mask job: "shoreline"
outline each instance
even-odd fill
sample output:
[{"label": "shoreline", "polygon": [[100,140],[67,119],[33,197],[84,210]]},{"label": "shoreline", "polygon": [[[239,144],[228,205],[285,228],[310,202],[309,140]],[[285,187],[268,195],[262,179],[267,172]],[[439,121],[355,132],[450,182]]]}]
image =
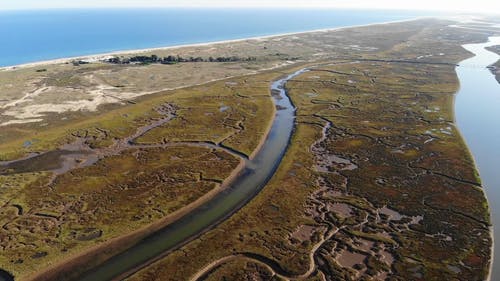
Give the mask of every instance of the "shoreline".
[{"label": "shoreline", "polygon": [[95,54],[61,58],[38,61],[5,66],[0,66],[0,71],[9,71],[28,68],[50,65],[65,64],[75,60],[82,60],[92,62],[97,62],[106,58],[115,56],[126,55],[141,54],[156,51],[172,50],[175,49],[193,47],[199,47],[231,43],[243,42],[247,41],[268,39],[277,37],[322,32],[328,32],[337,31],[345,29],[365,27],[407,22],[423,19],[436,18],[442,18],[444,17],[432,16],[420,16],[407,19],[374,23],[348,26],[329,28],[319,29],[304,31],[281,33],[276,34],[250,37],[244,38],[215,41],[211,41],[198,43],[192,43],[176,45],[138,49],[121,50]]},{"label": "shoreline", "polygon": [[[451,103],[453,115],[453,124],[459,136],[462,141],[467,153],[472,160],[474,167],[476,173],[480,184],[481,185],[480,189],[488,205],[488,209],[490,216],[490,222],[489,231],[491,240],[490,253],[491,254],[487,278],[485,281],[491,281],[493,271],[494,251],[494,227],[492,219],[492,211],[490,202],[485,189],[486,188],[483,184],[479,172],[479,168],[475,157],[459,127],[456,121],[456,113],[455,107],[456,99],[461,87],[460,79],[458,77],[457,68],[461,66],[459,64],[455,69],[455,74],[457,77],[458,83],[458,87],[456,91],[453,95]],[[473,57],[469,57],[462,60],[466,60]]]},{"label": "shoreline", "polygon": [[491,240],[490,251],[490,259],[486,281],[491,281],[492,279],[494,263],[495,255],[495,228],[493,218],[492,206],[490,203],[490,199],[486,191],[486,187],[483,183],[480,173],[479,167],[475,156],[470,147],[467,143],[467,140],[463,134],[457,122],[456,107],[456,101],[457,97],[460,93],[461,88],[462,84],[458,75],[458,68],[461,67],[460,63],[469,59],[473,58],[478,55],[471,52],[464,46],[468,45],[481,44],[486,44],[492,42],[491,38],[496,36],[489,36],[486,42],[474,43],[467,43],[460,46],[471,54],[471,56],[465,58],[460,61],[455,68],[455,74],[457,78],[458,83],[458,87],[456,91],[453,95],[452,104],[453,119],[453,123],[466,149],[469,156],[472,160],[481,187],[480,189],[487,203],[490,216],[490,222],[489,231]]}]

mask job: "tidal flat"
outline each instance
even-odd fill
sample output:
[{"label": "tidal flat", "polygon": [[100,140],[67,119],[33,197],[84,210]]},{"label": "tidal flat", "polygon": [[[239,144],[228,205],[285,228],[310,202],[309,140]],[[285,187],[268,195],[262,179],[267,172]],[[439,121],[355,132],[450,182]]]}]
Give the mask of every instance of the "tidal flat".
[{"label": "tidal flat", "polygon": [[[116,65],[98,61],[86,64],[65,63],[0,71],[1,90],[5,95],[0,102],[0,159],[4,161],[0,171],[1,193],[0,267],[15,276],[16,280],[48,280],[60,270],[86,271],[78,261],[98,252],[108,252],[107,256],[96,255],[100,262],[136,243],[178,210],[186,208],[222,186],[260,146],[276,113],[269,88],[272,81],[303,68],[309,70],[285,84],[296,110],[296,125],[288,150],[272,180],[253,200],[228,219],[201,236],[130,276],[130,280],[240,279],[255,275],[262,279],[347,280],[380,279],[447,280],[460,277],[469,280],[485,280],[488,274],[492,245],[488,206],[471,156],[453,123],[453,97],[459,85],[453,67],[468,54],[460,44],[484,41],[499,31],[481,31],[450,26],[458,23],[445,20],[424,19],[405,22],[274,37],[223,44],[181,48],[153,54],[160,56],[175,55],[200,57],[221,56],[256,57],[255,61],[217,62],[182,62],[172,65],[150,64]],[[39,168],[14,164],[20,159],[66,150],[76,144],[85,151],[70,159],[72,167],[58,174],[66,160],[62,154]],[[131,233],[136,235],[116,245],[111,242]]]}]

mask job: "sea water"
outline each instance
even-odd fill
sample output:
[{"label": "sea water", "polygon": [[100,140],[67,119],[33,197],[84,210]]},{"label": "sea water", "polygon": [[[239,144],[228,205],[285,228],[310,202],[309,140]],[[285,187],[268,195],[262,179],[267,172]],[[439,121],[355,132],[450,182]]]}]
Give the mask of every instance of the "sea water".
[{"label": "sea water", "polygon": [[158,47],[236,39],[284,33],[350,26],[409,19],[424,15],[423,12],[364,10],[273,9],[149,9],[65,9],[18,11],[0,11],[0,66],[9,66],[38,61],[103,53],[115,51]]}]

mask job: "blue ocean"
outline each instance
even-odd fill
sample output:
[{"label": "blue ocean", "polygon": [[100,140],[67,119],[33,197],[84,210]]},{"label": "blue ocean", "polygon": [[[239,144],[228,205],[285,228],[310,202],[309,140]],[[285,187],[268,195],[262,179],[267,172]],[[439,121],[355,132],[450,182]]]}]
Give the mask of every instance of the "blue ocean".
[{"label": "blue ocean", "polygon": [[398,11],[338,10],[261,9],[102,9],[68,10],[12,11],[0,11],[0,66],[8,66],[37,61],[94,54],[115,51],[207,42],[319,29],[349,26],[408,19],[429,14],[421,12]]}]

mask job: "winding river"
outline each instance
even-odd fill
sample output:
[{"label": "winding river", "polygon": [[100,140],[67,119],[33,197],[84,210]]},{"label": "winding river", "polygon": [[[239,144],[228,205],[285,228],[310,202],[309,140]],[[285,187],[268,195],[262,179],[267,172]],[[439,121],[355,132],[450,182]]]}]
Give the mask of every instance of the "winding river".
[{"label": "winding river", "polygon": [[455,116],[457,124],[475,160],[489,202],[494,230],[494,237],[495,243],[493,252],[497,254],[492,264],[491,280],[500,280],[500,243],[500,202],[500,151],[499,147],[500,141],[500,85],[492,74],[486,67],[496,62],[500,57],[496,54],[485,49],[486,47],[500,44],[500,37],[490,37],[488,42],[477,44],[469,44],[462,46],[476,56],[462,61],[456,69],[461,85],[455,101]]},{"label": "winding river", "polygon": [[285,153],[294,129],[295,115],[295,109],[284,88],[285,82],[307,71],[307,69],[302,69],[272,83],[271,88],[274,103],[277,109],[272,126],[263,145],[254,158],[248,161],[240,176],[226,189],[217,195],[211,200],[180,219],[148,237],[126,251],[113,257],[97,267],[80,276],[79,280],[91,281],[108,280],[125,277],[132,269],[136,270],[148,262],[162,256],[207,231],[234,213],[253,198],[265,185],[273,175]]}]

